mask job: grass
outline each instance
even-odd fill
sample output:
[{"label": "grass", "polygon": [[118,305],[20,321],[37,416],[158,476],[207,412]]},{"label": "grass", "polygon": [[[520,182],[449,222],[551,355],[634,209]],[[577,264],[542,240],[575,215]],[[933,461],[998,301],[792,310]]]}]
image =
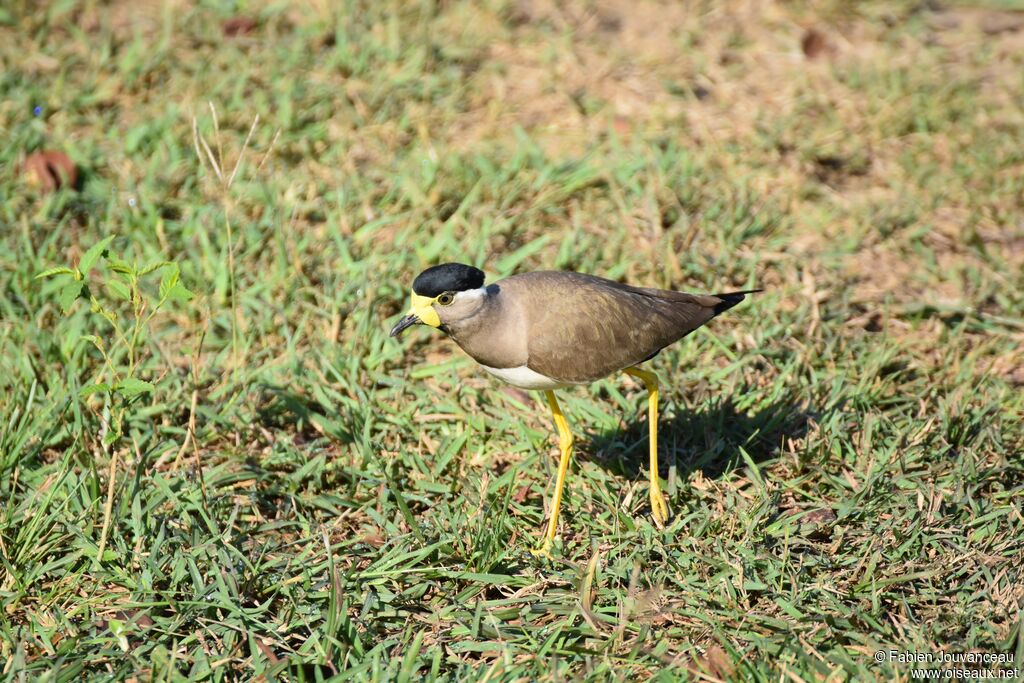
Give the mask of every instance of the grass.
[{"label": "grass", "polygon": [[[1009,652],[1021,668],[1024,540],[1024,384],[1023,29],[1004,3],[969,8],[923,4],[522,2],[240,3],[238,11],[259,19],[253,32],[225,38],[223,5],[210,2],[15,2],[0,10],[0,491],[0,668],[12,680],[142,679],[605,680],[783,680],[910,679],[910,664],[873,661],[875,650]],[[419,269],[449,259],[485,266],[491,278],[536,268],[576,269],[646,285],[706,292],[760,285],[767,290],[652,361],[663,382],[661,457],[674,520],[660,532],[647,511],[645,394],[636,381],[617,377],[561,396],[578,439],[555,562],[526,555],[542,531],[556,461],[553,423],[536,397],[498,385],[441,336],[418,329],[398,343],[386,336]],[[116,251],[134,262],[174,259],[195,299],[161,310],[142,335],[134,372],[157,389],[128,406],[124,437],[108,454],[100,440],[112,403],[77,396],[102,371],[102,357],[80,337],[111,334],[82,301],[64,318],[53,282],[33,279],[44,268],[69,263],[112,233]],[[67,151],[84,175],[78,190],[42,195],[17,174],[22,155],[42,147]],[[232,169],[257,114],[260,119],[233,185],[225,188],[195,151],[192,123]],[[801,54],[801,35],[813,25],[828,47],[813,59]],[[90,287],[101,294],[106,271],[97,270]]]}]

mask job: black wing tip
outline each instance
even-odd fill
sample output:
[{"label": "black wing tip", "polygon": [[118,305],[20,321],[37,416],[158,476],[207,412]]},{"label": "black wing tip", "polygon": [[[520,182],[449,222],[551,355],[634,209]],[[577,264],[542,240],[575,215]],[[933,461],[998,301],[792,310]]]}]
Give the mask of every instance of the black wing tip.
[{"label": "black wing tip", "polygon": [[764,290],[760,288],[756,289],[725,293],[721,293],[713,295],[722,301],[714,306],[714,314],[717,315],[732,308],[744,300],[747,295],[761,292]]}]

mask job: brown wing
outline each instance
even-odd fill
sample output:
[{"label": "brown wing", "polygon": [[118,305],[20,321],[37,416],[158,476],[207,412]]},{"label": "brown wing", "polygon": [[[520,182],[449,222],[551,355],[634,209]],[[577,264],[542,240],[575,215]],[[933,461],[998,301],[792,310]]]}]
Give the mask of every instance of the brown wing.
[{"label": "brown wing", "polygon": [[[705,323],[721,311],[742,299],[742,295],[708,296],[634,287],[592,276],[566,272],[536,272],[511,277],[499,283],[500,287],[514,289],[525,311],[529,342],[528,367],[541,374],[561,381],[575,383],[590,382],[642,362]],[[732,302],[725,296],[738,297]]]}]

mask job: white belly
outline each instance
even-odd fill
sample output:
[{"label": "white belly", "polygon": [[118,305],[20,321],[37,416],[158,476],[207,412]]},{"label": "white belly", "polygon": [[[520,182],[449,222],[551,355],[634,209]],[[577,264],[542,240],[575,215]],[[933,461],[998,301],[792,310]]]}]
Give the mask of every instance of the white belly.
[{"label": "white belly", "polygon": [[518,388],[536,390],[547,390],[566,387],[571,385],[543,375],[532,370],[525,365],[512,368],[497,368],[481,365],[483,369],[500,380]]}]

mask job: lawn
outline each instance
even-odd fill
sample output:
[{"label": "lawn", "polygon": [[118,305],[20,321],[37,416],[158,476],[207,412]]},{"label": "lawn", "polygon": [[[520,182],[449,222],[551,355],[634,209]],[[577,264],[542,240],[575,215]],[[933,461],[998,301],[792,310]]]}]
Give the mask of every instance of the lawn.
[{"label": "lawn", "polygon": [[[1003,653],[1024,669],[1024,16],[1008,3],[679,2],[554,0],[278,2],[8,0],[0,9],[0,669],[11,680],[695,680],[911,680],[912,666],[875,652]],[[540,396],[498,384],[438,332],[416,327],[398,341],[388,337],[419,270],[447,260],[476,264],[492,279],[532,269],[573,269],[640,285],[704,292],[765,289],[648,363],[662,380],[661,462],[673,519],[658,530],[648,510],[646,392],[625,375],[559,394],[578,441],[553,560],[530,556],[544,528],[558,458],[554,424]],[[31,166],[34,151],[65,152],[78,178]]]}]

